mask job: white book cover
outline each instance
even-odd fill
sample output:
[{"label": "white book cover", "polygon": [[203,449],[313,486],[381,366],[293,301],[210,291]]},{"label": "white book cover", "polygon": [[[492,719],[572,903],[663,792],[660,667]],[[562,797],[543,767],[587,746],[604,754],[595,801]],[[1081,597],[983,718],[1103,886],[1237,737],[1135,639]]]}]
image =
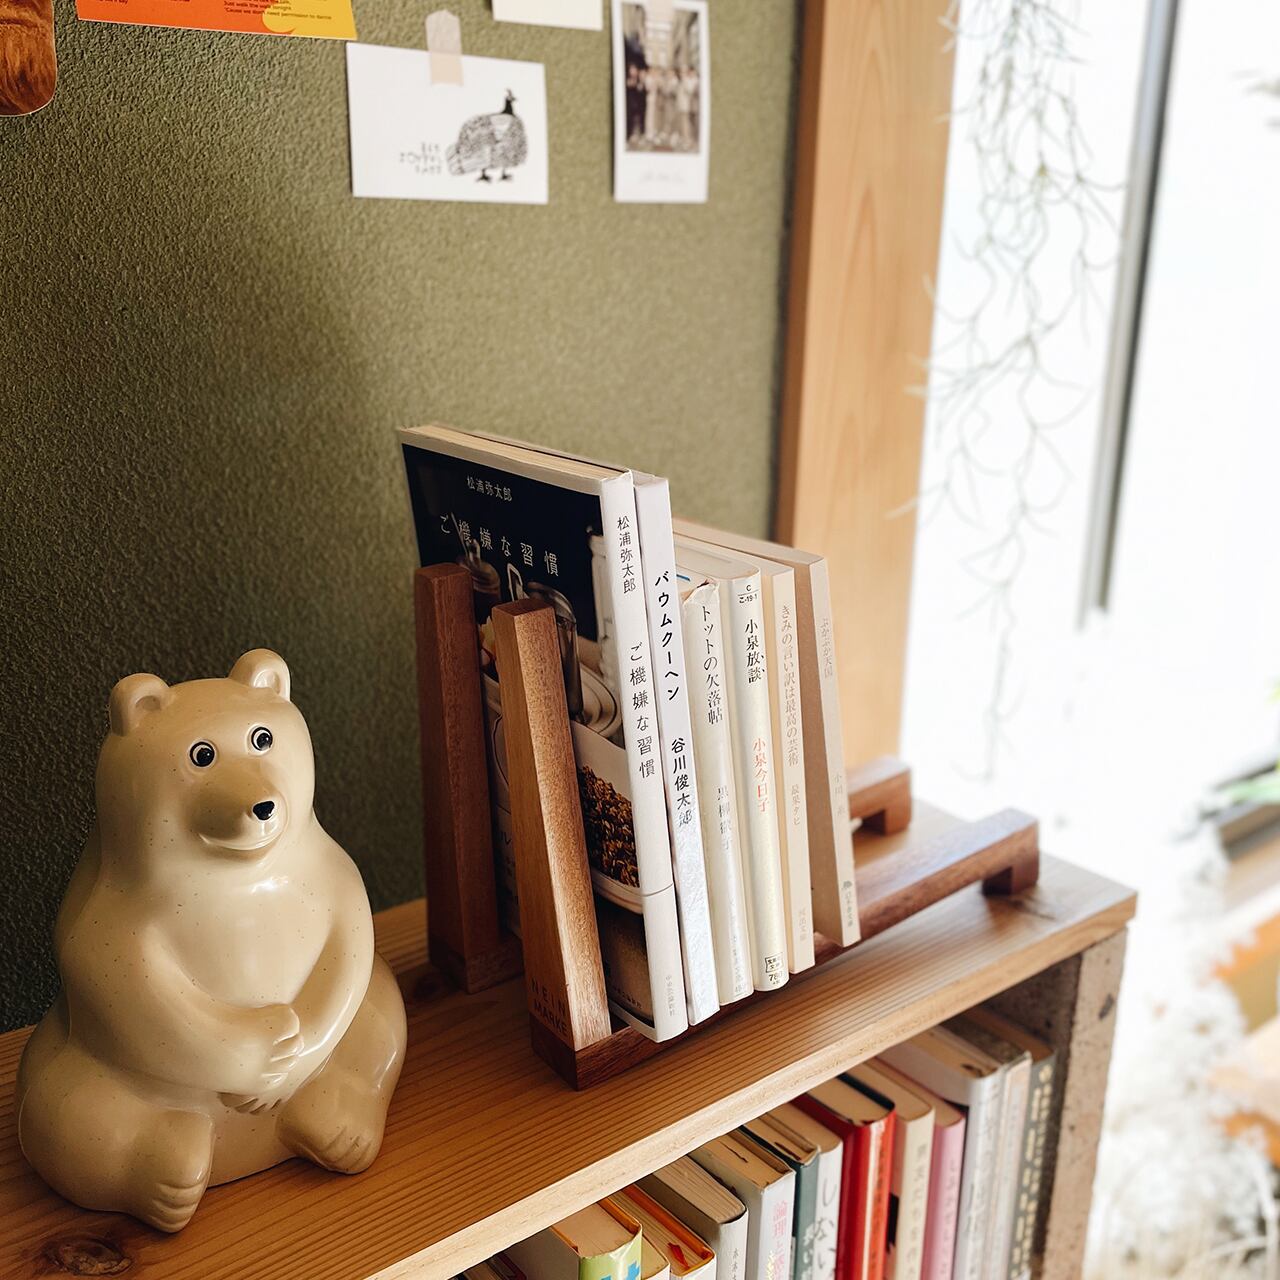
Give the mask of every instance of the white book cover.
[{"label": "white book cover", "polygon": [[[803,713],[799,674],[795,572],[791,567],[752,553],[734,555],[760,571],[766,627],[766,653],[774,749],[774,785],[778,800],[779,832],[787,929],[788,966],[791,973],[799,973],[815,964],[808,816],[803,749]],[[700,548],[712,554],[719,554],[714,544],[702,543]]]},{"label": "white book cover", "polygon": [[747,1207],[731,1190],[718,1181],[691,1157],[685,1156],[639,1180],[638,1186],[706,1242],[715,1254],[715,1280],[745,1280],[749,1218]]},{"label": "white book cover", "polygon": [[1017,1213],[1022,1152],[1031,1082],[1031,1056],[1028,1051],[1003,1038],[992,1028],[962,1015],[947,1021],[945,1027],[1001,1064],[1004,1086],[998,1145],[997,1191],[993,1201],[988,1249],[989,1261],[987,1272],[989,1280],[1008,1280],[1012,1255],[1014,1220]]},{"label": "white book cover", "polygon": [[1029,1054],[1023,1054],[1021,1058],[1007,1065],[1006,1072],[1000,1136],[999,1191],[993,1215],[990,1280],[1008,1280],[1013,1246],[1013,1232],[1018,1203],[1022,1147],[1025,1131],[1031,1079],[1031,1062]]},{"label": "white book cover", "polygon": [[[698,791],[696,753],[693,742],[679,583],[675,562],[668,481],[662,478],[637,473],[635,477],[635,496],[645,588],[653,675],[652,700],[659,732],[684,965],[689,1022],[694,1025],[714,1015],[720,1009]],[[650,696],[640,691],[632,691],[633,701]]]},{"label": "white book cover", "polygon": [[682,582],[684,597],[682,601],[687,669],[690,674],[690,707],[699,783],[703,842],[719,996],[723,1005],[744,998],[754,990],[731,735],[728,712],[728,660],[724,644],[718,586],[714,582],[701,581],[694,587]]},{"label": "white book cover", "polygon": [[675,533],[715,544],[730,554],[762,556],[794,569],[802,704],[804,708],[804,759],[815,930],[846,947],[860,940],[851,825],[849,815],[833,613],[827,564],[823,556],[676,518]]},{"label": "white book cover", "polygon": [[773,991],[788,981],[786,918],[777,802],[773,766],[774,751],[760,571],[738,561],[707,553],[679,537],[676,542],[678,567],[692,584],[696,574],[718,583],[729,666],[729,721],[734,750],[734,764],[755,989]]},{"label": "white book cover", "polygon": [[714,1140],[691,1153],[693,1159],[732,1191],[747,1206],[748,1222],[745,1280],[783,1280],[790,1275],[792,1219],[795,1191],[795,1174],[782,1160],[739,1130]]},{"label": "white book cover", "polygon": [[984,1280],[987,1273],[990,1222],[997,1174],[1004,1088],[1000,1065],[944,1028],[934,1028],[881,1053],[883,1060],[949,1102],[968,1110],[953,1271],[954,1280]]},{"label": "white book cover", "polygon": [[650,717],[647,727],[630,693],[641,690],[654,697],[632,474],[434,425],[400,432],[410,501],[422,564],[456,561],[471,572],[484,691],[499,885],[507,925],[518,930],[509,791],[499,681],[489,611],[504,600],[539,598],[552,608],[557,626],[607,987],[613,1012],[648,1037],[662,1041],[684,1032],[688,1024],[659,737]]}]

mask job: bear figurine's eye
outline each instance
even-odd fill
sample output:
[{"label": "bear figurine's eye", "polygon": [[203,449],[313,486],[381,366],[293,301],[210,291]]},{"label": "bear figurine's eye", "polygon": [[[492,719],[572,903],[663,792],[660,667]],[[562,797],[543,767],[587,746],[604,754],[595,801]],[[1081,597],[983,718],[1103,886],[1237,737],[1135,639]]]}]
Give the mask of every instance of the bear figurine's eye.
[{"label": "bear figurine's eye", "polygon": [[264,726],[260,726],[251,731],[250,742],[255,751],[262,752],[269,750],[273,743],[273,736],[270,730]]},{"label": "bear figurine's eye", "polygon": [[212,744],[206,741],[199,741],[190,748],[189,757],[195,766],[202,769],[211,766],[216,758],[216,752]]}]

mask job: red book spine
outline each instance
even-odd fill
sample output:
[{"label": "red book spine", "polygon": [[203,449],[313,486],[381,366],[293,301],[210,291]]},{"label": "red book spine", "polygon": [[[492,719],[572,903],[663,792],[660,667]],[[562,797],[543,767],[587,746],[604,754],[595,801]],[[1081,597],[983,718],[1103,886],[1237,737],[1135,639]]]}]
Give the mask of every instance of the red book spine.
[{"label": "red book spine", "polygon": [[892,1174],[892,1155],[895,1117],[892,1113],[883,1120],[859,1129],[856,1141],[865,1154],[865,1161],[861,1160],[864,1193],[859,1195],[859,1230],[855,1230],[855,1256],[863,1262],[862,1275],[855,1274],[854,1280],[883,1280],[886,1265],[888,1221]]}]

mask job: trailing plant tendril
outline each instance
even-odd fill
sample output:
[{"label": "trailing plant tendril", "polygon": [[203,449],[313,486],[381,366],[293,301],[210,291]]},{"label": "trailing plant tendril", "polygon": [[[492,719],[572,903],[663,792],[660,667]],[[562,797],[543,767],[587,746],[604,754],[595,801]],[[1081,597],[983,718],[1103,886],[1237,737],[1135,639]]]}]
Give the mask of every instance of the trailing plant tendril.
[{"label": "trailing plant tendril", "polygon": [[[1053,338],[1074,318],[1087,330],[1089,312],[1102,301],[1096,279],[1114,260],[1118,232],[1107,199],[1117,188],[1097,180],[1074,95],[1082,34],[1072,0],[969,0],[956,2],[945,23],[952,46],[972,42],[982,50],[973,86],[952,113],[953,144],[968,147],[977,174],[977,231],[954,246],[970,277],[972,304],[957,312],[934,299],[937,321],[927,389],[936,435],[946,449],[940,479],[919,495],[923,520],[946,509],[988,539],[959,563],[975,584],[975,598],[963,617],[986,615],[994,637],[992,671],[983,719],[981,778],[990,779],[1010,742],[1006,727],[1018,708],[1016,588],[1035,539],[1052,535],[1051,514],[1060,506],[1074,478],[1054,434],[1075,424],[1094,395],[1054,367]],[[1046,278],[1046,251],[1060,262],[1065,249],[1069,262],[1066,281]],[[1076,393],[1064,410],[1061,396]]]}]

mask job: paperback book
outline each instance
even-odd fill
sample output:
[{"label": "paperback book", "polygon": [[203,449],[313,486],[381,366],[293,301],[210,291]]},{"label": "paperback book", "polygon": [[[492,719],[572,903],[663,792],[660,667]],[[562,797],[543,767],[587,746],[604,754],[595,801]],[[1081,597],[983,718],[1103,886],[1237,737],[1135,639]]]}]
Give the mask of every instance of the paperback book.
[{"label": "paperback book", "polygon": [[652,1039],[665,1040],[686,1030],[688,1019],[657,717],[632,474],[434,425],[400,432],[421,563],[458,562],[472,574],[478,653],[482,674],[499,890],[506,924],[520,931],[501,698],[490,611],[501,602],[529,598],[544,601],[554,612],[608,994],[614,1013]]},{"label": "paperback book", "polygon": [[772,542],[718,530],[677,518],[673,523],[677,535],[712,543],[734,556],[762,557],[793,569],[796,612],[796,640],[803,719],[802,724],[803,756],[812,886],[812,928],[844,948],[860,940],[860,929],[854,873],[852,830],[849,818],[833,614],[827,563],[823,557]]},{"label": "paperback book", "polygon": [[733,760],[733,742],[729,724],[728,687],[730,657],[726,649],[718,587],[713,581],[681,582],[691,723],[701,796],[700,816],[719,997],[723,1005],[749,996],[754,989],[743,865],[742,841]]},{"label": "paperback book", "polygon": [[[644,585],[654,689],[651,703],[657,724],[669,826],[689,1023],[696,1024],[710,1017],[735,996],[720,992],[717,981],[717,963],[712,961],[712,932],[702,837],[701,804],[691,731],[681,620],[676,579],[669,483],[665,478],[632,471],[642,581]],[[624,470],[598,460],[529,444],[487,432],[482,437],[497,444],[532,450],[549,458],[592,465],[617,473]],[[644,708],[648,693],[631,689],[632,700]]]},{"label": "paperback book", "polygon": [[[764,619],[764,645],[772,735],[772,783],[776,803],[787,937],[787,960],[791,974],[813,967],[815,960],[807,803],[803,756],[803,715],[800,693],[794,569],[750,552],[734,552],[736,558],[759,571]],[[681,544],[711,555],[720,554],[716,545],[684,538]]]},{"label": "paperback book", "polygon": [[742,1200],[688,1155],[639,1180],[638,1186],[690,1228],[712,1249],[715,1255],[715,1280],[745,1280],[749,1221],[748,1211]]},{"label": "paperback book", "polygon": [[786,907],[783,883],[778,799],[774,782],[774,745],[770,706],[762,591],[759,570],[721,555],[706,552],[683,537],[676,540],[677,570],[690,588],[707,581],[718,586],[727,662],[726,687],[731,738],[754,986],[758,990],[774,990],[788,981]]},{"label": "paperback book", "polygon": [[1000,1126],[1004,1090],[1000,1064],[942,1027],[937,1026],[885,1051],[881,1056],[889,1064],[953,1104],[966,1110],[966,1126],[952,1273],[956,1280],[985,1280],[991,1247],[990,1228],[997,1188]]},{"label": "paperback book", "polygon": [[638,1280],[642,1273],[643,1242],[641,1226],[616,1199],[606,1198],[575,1213],[531,1237],[508,1247],[507,1256],[529,1280]]}]

